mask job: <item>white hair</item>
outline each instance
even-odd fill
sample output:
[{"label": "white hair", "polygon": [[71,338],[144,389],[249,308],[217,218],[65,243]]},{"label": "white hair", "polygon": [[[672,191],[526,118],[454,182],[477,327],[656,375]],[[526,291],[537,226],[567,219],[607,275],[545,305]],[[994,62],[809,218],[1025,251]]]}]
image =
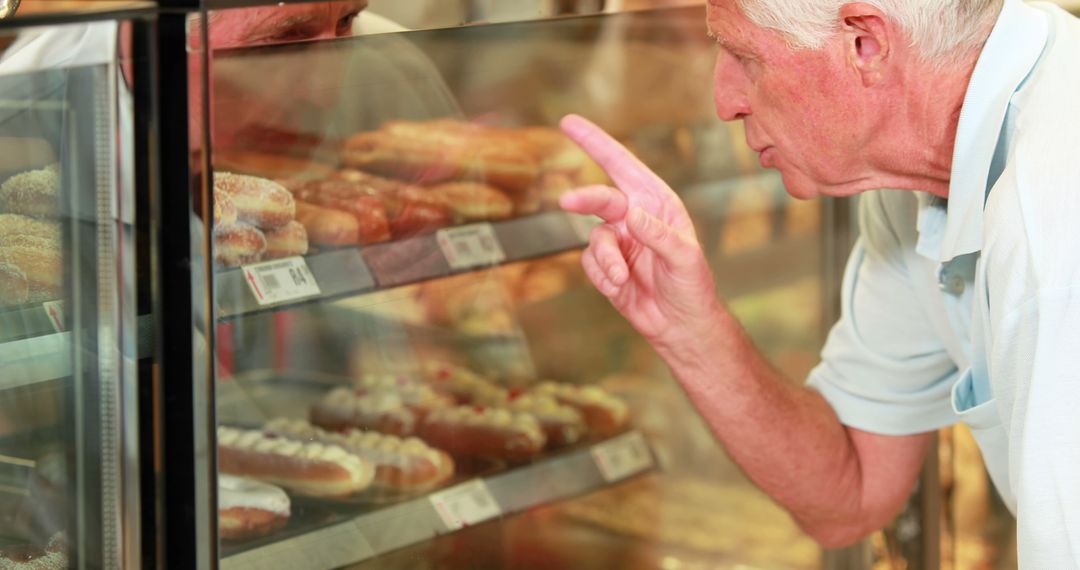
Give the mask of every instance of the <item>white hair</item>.
[{"label": "white hair", "polygon": [[[981,47],[1000,9],[1003,0],[861,0],[876,7],[897,21],[910,37],[911,46],[927,61],[937,61]],[[838,14],[841,6],[853,0],[738,0],[747,18],[759,26],[779,31],[794,48],[811,49],[820,47],[838,28]]]}]

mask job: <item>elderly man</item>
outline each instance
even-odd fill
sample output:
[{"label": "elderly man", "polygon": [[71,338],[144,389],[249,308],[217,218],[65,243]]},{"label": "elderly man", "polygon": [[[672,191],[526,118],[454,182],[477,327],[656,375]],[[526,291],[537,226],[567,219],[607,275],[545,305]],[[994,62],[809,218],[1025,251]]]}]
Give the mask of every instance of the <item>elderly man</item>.
[{"label": "elderly man", "polygon": [[744,121],[748,141],[764,166],[779,168],[789,192],[798,198],[863,194],[860,209],[862,236],[851,255],[844,284],[842,317],[832,332],[806,387],[785,383],[761,356],[714,291],[714,281],[683,205],[667,185],[603,132],[580,117],[566,117],[563,128],[607,169],[616,186],[582,188],[563,197],[565,210],[599,215],[607,222],[595,229],[582,262],[590,279],[663,356],[718,438],[751,478],[791,512],[802,527],[826,547],[856,541],[894,516],[911,490],[935,429],[962,421],[972,428],[998,491],[1018,517],[1020,561],[1027,568],[1080,568],[1080,370],[1070,358],[1080,345],[1080,180],[1080,64],[1080,22],[1051,5],[1026,5],[1017,0],[708,0],[708,27],[719,43],[714,90],[720,118]]}]

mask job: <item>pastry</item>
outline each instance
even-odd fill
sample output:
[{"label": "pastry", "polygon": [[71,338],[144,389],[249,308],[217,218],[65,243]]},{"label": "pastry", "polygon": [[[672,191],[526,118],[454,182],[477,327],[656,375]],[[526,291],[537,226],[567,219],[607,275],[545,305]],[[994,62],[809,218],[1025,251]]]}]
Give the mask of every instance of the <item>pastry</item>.
[{"label": "pastry", "polygon": [[227,267],[232,267],[255,262],[261,260],[267,248],[267,240],[262,231],[246,223],[238,222],[233,224],[223,225],[217,225],[213,230],[213,250],[215,263],[220,266]]},{"label": "pastry", "polygon": [[7,306],[25,303],[29,300],[29,283],[25,274],[19,267],[13,264],[9,263],[0,262],[0,306]]},{"label": "pastry", "polygon": [[213,159],[215,168],[232,172],[263,177],[276,180],[286,180],[319,179],[328,177],[334,170],[331,166],[325,163],[313,160],[295,157],[283,154],[275,154],[246,150],[223,150],[215,149]]},{"label": "pastry", "polygon": [[508,392],[505,402],[500,405],[514,412],[529,414],[536,418],[545,434],[549,448],[561,447],[575,443],[583,438],[588,430],[585,422],[582,413],[573,407],[561,404],[553,397],[541,394],[527,392],[519,388]]},{"label": "pastry", "polygon": [[449,182],[428,187],[428,192],[446,205],[459,223],[484,220],[497,220],[511,217],[514,213],[515,203],[505,194],[490,186],[475,182]]},{"label": "pastry", "polygon": [[230,197],[227,193],[216,190],[214,192],[214,204],[213,221],[215,225],[229,225],[237,222],[238,214],[235,205]]},{"label": "pastry", "polygon": [[506,391],[483,377],[465,368],[446,363],[428,363],[426,370],[429,384],[437,391],[452,397],[457,404],[488,404],[504,400],[506,396]]},{"label": "pastry", "polygon": [[[27,302],[37,302],[59,298],[62,294],[63,278],[63,258],[57,243],[51,239],[26,235],[17,235],[0,239],[0,264],[13,266],[23,273],[27,284]],[[9,277],[17,281],[18,277],[11,273]]]},{"label": "pastry", "polygon": [[6,214],[0,213],[0,239],[7,237],[25,235],[47,239],[59,246],[61,238],[61,232],[59,223],[48,220],[41,220],[18,214]]},{"label": "pastry", "polygon": [[277,436],[258,430],[244,430],[225,427],[218,427],[218,466],[221,473],[249,477],[280,486],[294,493],[316,497],[344,497],[365,489],[371,484],[374,476],[374,466],[362,458],[335,445],[327,445],[315,442],[302,442]]},{"label": "pastry", "polygon": [[0,210],[14,214],[20,214],[33,217],[57,217],[59,208],[59,188],[60,184],[59,175],[54,166],[20,173],[11,177],[0,186]]},{"label": "pastry", "polygon": [[534,388],[535,393],[553,397],[560,402],[578,409],[583,415],[590,433],[598,437],[608,437],[622,431],[629,422],[629,410],[626,403],[597,386],[580,386],[566,383],[544,382]]},{"label": "pastry", "polygon": [[406,406],[401,396],[393,391],[371,391],[364,389],[337,388],[329,393],[319,402],[313,405],[310,410],[310,419],[313,424],[328,430],[337,431],[356,428],[380,431],[384,433],[402,436],[414,434],[417,423],[417,414]]},{"label": "pastry", "polygon": [[418,435],[427,442],[454,455],[470,457],[490,457],[509,460],[526,460],[538,454],[545,446],[546,438],[537,420],[532,415],[483,406],[462,406],[435,410],[426,417],[419,428]]},{"label": "pastry", "polygon": [[351,215],[357,220],[359,243],[368,244],[390,240],[390,223],[385,205],[379,196],[355,183],[342,180],[324,180],[307,182],[290,186],[290,190],[297,199],[313,205],[340,211]]},{"label": "pastry", "polygon": [[265,536],[284,526],[290,517],[290,499],[281,488],[255,480],[222,473],[218,475],[218,524],[220,538],[227,540],[239,540]]},{"label": "pastry", "polygon": [[374,486],[393,491],[419,491],[429,489],[444,482],[451,477],[454,471],[453,460],[444,452],[434,448],[414,437],[402,438],[372,431],[350,430],[343,432],[332,432],[321,429],[302,420],[280,418],[267,423],[265,431],[285,437],[339,446],[366,459],[375,466]]},{"label": "pastry", "polygon": [[354,216],[342,211],[316,206],[297,199],[296,204],[296,220],[304,226],[310,242],[314,244],[336,246],[354,245],[360,242],[360,224]]},{"label": "pastry", "polygon": [[215,172],[214,177],[214,191],[227,194],[236,208],[238,220],[263,229],[275,228],[283,226],[294,219],[296,214],[293,196],[281,185],[268,179],[226,172]]},{"label": "pastry", "polygon": [[304,226],[295,220],[282,227],[264,232],[267,244],[264,259],[272,259],[302,255],[308,252],[309,246],[307,233]]}]

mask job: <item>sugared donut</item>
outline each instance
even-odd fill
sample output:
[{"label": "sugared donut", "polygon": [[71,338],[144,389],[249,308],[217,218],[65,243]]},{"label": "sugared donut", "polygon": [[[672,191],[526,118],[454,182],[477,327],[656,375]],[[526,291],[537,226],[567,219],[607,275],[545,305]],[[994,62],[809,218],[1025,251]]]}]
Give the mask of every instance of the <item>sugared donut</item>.
[{"label": "sugared donut", "polygon": [[13,265],[23,272],[27,281],[28,293],[28,301],[35,302],[60,298],[62,292],[63,276],[61,251],[53,240],[32,236],[25,235],[21,236],[10,236],[0,240],[0,263]]},{"label": "sugared donut", "polygon": [[293,221],[280,228],[264,231],[267,242],[267,248],[264,255],[264,259],[273,259],[307,254],[309,246],[308,237],[305,227],[297,221]]},{"label": "sugared donut", "polygon": [[29,288],[28,281],[24,272],[15,265],[10,263],[0,262],[0,306],[20,304],[28,301],[29,295]]},{"label": "sugared donut", "polygon": [[12,176],[0,186],[0,210],[11,213],[37,217],[54,217],[58,216],[59,200],[59,176],[55,168],[44,168],[25,172]]},{"label": "sugared donut", "polygon": [[222,539],[231,540],[239,540],[264,536],[284,526],[290,517],[291,509],[290,499],[281,488],[255,480],[222,473],[218,477],[218,497],[219,533]]},{"label": "sugared donut", "polygon": [[213,221],[215,225],[225,225],[232,224],[237,222],[238,215],[236,207],[231,198],[227,193],[216,190],[214,192],[214,204]]},{"label": "sugared donut", "polygon": [[43,549],[33,545],[20,545],[10,546],[0,549],[0,570],[63,570],[69,568],[69,560],[66,552],[67,548],[66,539],[59,533],[51,538],[47,546]]},{"label": "sugared donut", "polygon": [[216,226],[213,231],[214,261],[220,266],[233,267],[261,260],[267,246],[266,236],[258,229],[252,226],[241,222],[232,224]]},{"label": "sugared donut", "polygon": [[0,214],[0,238],[24,235],[49,239],[59,247],[61,232],[59,224],[53,221],[36,219],[20,214]]},{"label": "sugared donut", "polygon": [[291,193],[278,183],[263,178],[217,171],[214,175],[214,190],[226,193],[236,207],[238,220],[264,229],[277,228],[285,225],[295,218],[296,210],[294,199]]}]

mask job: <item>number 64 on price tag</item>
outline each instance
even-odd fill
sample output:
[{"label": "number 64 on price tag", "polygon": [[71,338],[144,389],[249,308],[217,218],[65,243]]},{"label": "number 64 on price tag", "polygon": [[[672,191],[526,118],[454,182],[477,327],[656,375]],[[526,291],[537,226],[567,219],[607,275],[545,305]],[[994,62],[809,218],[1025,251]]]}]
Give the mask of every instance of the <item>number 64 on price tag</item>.
[{"label": "number 64 on price tag", "polygon": [[267,305],[319,295],[321,292],[313,274],[302,257],[294,257],[243,266],[244,279],[260,306]]}]

